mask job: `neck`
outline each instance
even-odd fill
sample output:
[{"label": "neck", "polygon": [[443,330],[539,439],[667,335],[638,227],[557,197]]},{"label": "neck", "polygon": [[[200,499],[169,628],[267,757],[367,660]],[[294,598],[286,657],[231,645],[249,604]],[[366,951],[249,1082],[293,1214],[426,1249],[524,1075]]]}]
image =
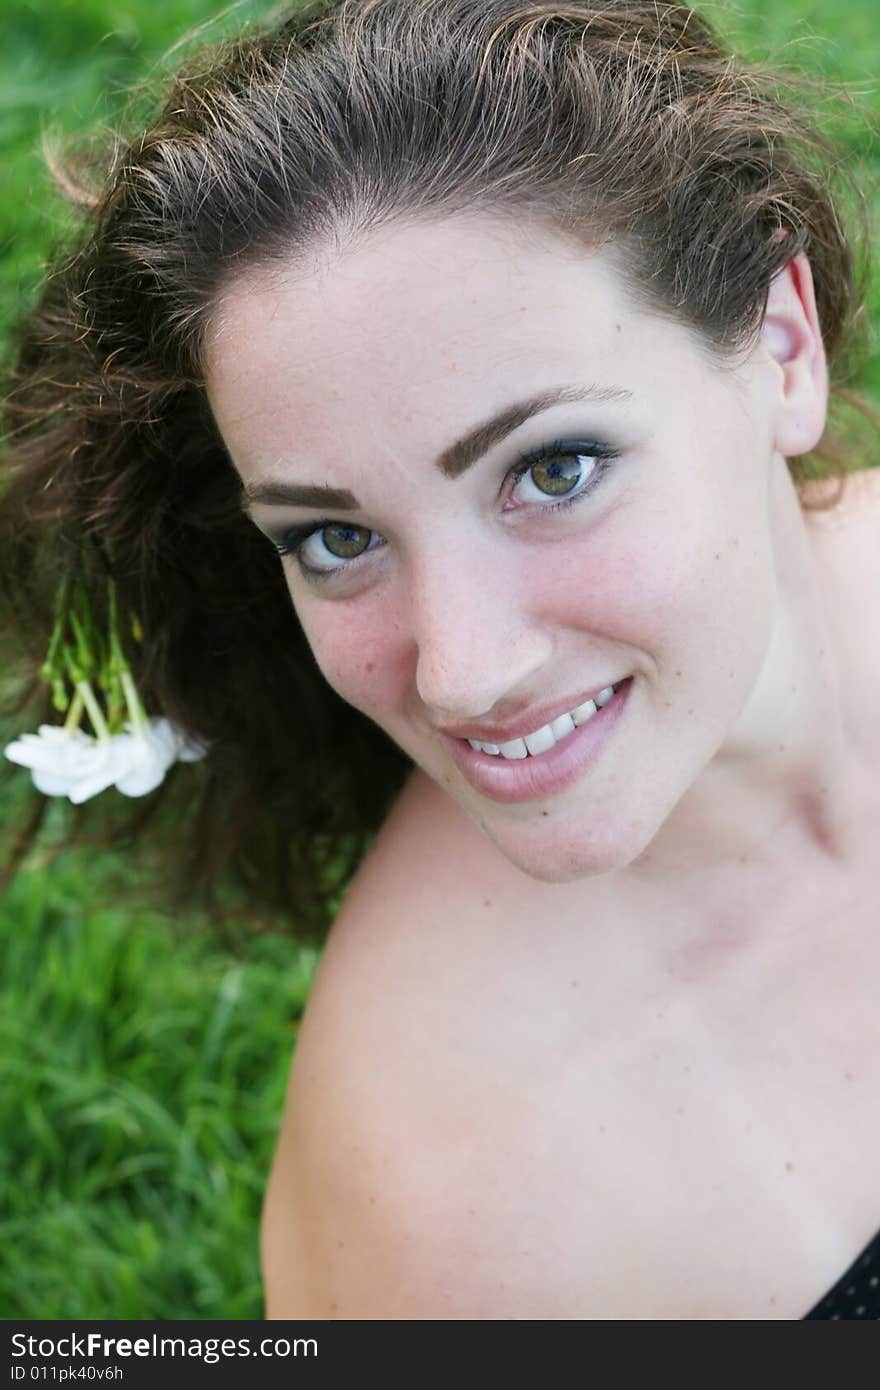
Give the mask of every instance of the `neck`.
[{"label": "neck", "polygon": [[761,883],[777,880],[794,864],[823,860],[829,867],[845,865],[854,852],[859,830],[853,799],[862,783],[863,744],[858,693],[863,687],[852,667],[851,616],[839,615],[838,597],[819,543],[809,527],[793,485],[779,487],[774,514],[779,602],[768,653],[746,708],[717,755],[672,812],[645,852],[621,873],[629,885],[657,892],[686,893],[730,880],[732,872]]}]

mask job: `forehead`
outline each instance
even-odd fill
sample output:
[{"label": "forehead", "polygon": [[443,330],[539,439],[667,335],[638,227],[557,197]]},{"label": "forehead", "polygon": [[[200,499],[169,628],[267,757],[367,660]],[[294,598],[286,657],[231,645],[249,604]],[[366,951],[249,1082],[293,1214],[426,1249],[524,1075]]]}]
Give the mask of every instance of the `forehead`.
[{"label": "forehead", "polygon": [[[536,310],[548,320],[565,308],[574,280],[587,281],[593,290],[587,310],[597,315],[625,305],[609,251],[593,252],[537,227],[517,228],[491,219],[460,219],[394,226],[368,234],[341,252],[319,247],[286,265],[275,263],[251,269],[226,285],[210,318],[205,353],[208,376],[216,377],[246,340],[253,345],[286,333],[299,322],[318,335],[309,346],[329,349],[328,362],[343,354],[350,334],[352,351],[381,339],[382,347],[417,344],[429,329],[432,347],[440,350],[518,327],[523,313]],[[313,360],[315,354],[303,343],[303,360]],[[294,344],[286,341],[287,354],[292,356]]]},{"label": "forehead", "polygon": [[683,327],[642,311],[629,302],[612,247],[591,250],[536,225],[518,227],[488,219],[460,218],[443,222],[400,225],[378,230],[341,251],[319,250],[289,266],[272,265],[246,273],[226,286],[210,321],[205,348],[206,386],[218,424],[241,462],[254,446],[262,457],[289,442],[292,418],[304,452],[326,445],[327,427],[416,427],[436,417],[444,435],[458,423],[471,424],[508,399],[560,380],[637,390],[641,380],[655,390],[686,392],[692,376],[708,371],[692,337]]}]

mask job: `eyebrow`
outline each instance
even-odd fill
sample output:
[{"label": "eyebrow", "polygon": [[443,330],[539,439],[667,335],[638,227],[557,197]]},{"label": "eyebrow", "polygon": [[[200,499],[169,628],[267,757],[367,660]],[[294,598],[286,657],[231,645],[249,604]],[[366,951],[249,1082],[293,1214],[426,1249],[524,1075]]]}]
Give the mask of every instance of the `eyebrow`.
[{"label": "eyebrow", "polygon": [[[509,405],[494,416],[482,422],[442,452],[434,463],[437,469],[449,479],[458,478],[493,447],[529,419],[559,403],[585,402],[618,403],[632,399],[632,391],[616,387],[562,385],[546,389],[535,395]],[[297,506],[344,511],[359,509],[360,505],[351,491],[322,484],[293,484],[280,480],[268,480],[244,487],[241,504],[246,511],[256,503],[268,506]]]}]

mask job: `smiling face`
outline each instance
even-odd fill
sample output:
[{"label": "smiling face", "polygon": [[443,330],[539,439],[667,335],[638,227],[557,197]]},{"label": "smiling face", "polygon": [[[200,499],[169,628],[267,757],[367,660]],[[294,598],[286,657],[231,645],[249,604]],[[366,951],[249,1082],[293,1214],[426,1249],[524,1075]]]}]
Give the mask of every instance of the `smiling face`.
[{"label": "smiling face", "polygon": [[[762,351],[733,373],[715,368],[685,328],[635,310],[626,300],[608,251],[586,252],[544,233],[461,219],[386,229],[305,271],[254,271],[231,284],[213,318],[206,351],[206,383],[212,410],[245,487],[254,523],[276,544],[302,547],[280,560],[297,614],[322,672],[340,695],[374,721],[465,809],[512,864],[539,881],[561,882],[620,869],[636,860],[714,759],[744,757],[776,738],[784,671],[777,654],[779,524],[791,485],[774,436],[773,361]],[[522,760],[506,763],[447,735],[530,734],[604,687],[632,676],[628,694],[591,761],[569,755],[567,774],[526,783]],[[290,489],[315,486],[339,493],[291,501]],[[513,795],[497,793],[510,768]]]}]

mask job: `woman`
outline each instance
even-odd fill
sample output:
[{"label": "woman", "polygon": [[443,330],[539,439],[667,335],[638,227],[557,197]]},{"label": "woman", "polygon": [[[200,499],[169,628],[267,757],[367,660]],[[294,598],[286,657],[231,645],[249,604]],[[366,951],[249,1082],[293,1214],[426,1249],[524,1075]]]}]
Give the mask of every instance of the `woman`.
[{"label": "woman", "polygon": [[[90,201],[89,232],[58,270],[22,335],[18,382],[7,409],[17,442],[4,507],[7,564],[22,615],[46,614],[33,656],[43,658],[62,539],[89,607],[117,628],[104,591],[138,614],[143,642],[122,636],[143,702],[209,748],[203,764],[168,778],[184,807],[201,795],[187,872],[210,885],[223,854],[300,925],[336,909],[328,870],[362,858],[334,921],[302,1028],[262,1227],[270,1318],[877,1318],[876,1229],[878,882],[871,827],[878,808],[880,647],[871,599],[880,588],[880,479],[828,429],[829,393],[861,304],[852,253],[821,165],[830,148],[760,72],[737,64],[706,21],[680,5],[352,0],[310,7],[190,65],[152,127],[118,152]],[[840,497],[823,482],[848,472]]]}]

